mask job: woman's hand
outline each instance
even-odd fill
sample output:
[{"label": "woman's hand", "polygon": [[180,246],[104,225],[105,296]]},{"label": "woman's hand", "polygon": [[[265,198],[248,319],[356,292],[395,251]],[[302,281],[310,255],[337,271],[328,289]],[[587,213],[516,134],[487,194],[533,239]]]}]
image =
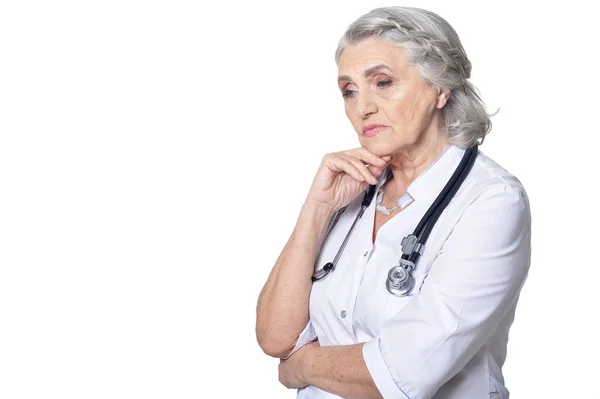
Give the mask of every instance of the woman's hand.
[{"label": "woman's hand", "polygon": [[370,184],[377,184],[377,178],[391,159],[389,155],[380,157],[370,152],[365,147],[361,147],[350,150],[325,154],[317,172],[306,200],[333,207],[334,211],[346,205]]},{"label": "woman's hand", "polygon": [[279,366],[279,382],[290,389],[295,389],[302,388],[308,385],[303,376],[304,361],[311,350],[320,346],[318,340],[312,342],[305,345],[287,359],[281,359]]}]

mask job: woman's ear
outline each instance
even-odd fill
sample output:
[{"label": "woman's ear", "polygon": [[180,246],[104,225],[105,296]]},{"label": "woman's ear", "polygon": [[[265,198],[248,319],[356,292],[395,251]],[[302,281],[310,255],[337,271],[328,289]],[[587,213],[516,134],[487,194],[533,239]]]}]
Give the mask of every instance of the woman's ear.
[{"label": "woman's ear", "polygon": [[436,108],[441,109],[444,107],[448,100],[451,94],[451,90],[443,90],[438,87],[438,93],[436,105]]}]

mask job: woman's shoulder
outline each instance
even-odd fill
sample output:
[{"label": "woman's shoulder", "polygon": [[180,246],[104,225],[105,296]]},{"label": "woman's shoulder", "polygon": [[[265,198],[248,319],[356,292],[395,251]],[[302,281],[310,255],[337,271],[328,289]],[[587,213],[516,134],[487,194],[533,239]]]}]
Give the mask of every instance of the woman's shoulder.
[{"label": "woman's shoulder", "polygon": [[493,159],[479,149],[478,155],[471,171],[472,181],[479,190],[504,187],[505,189],[509,189],[521,192],[526,196],[526,191],[522,182],[512,173],[506,169]]},{"label": "woman's shoulder", "polygon": [[525,187],[519,178],[505,168],[496,161],[479,149],[478,155],[468,178],[469,183],[466,191],[469,198],[468,203],[477,202],[488,199],[500,204],[504,202],[503,207],[508,206],[511,202],[513,207],[516,205],[529,213],[529,199]]}]

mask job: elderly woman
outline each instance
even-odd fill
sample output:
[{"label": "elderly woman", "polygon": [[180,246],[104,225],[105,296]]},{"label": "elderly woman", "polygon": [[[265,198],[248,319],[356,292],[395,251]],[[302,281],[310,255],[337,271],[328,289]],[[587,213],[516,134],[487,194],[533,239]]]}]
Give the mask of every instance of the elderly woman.
[{"label": "elderly woman", "polygon": [[527,195],[519,180],[477,149],[492,126],[485,107],[469,79],[471,65],[454,29],[435,13],[416,8],[388,7],[373,10],[350,25],[337,48],[338,82],[347,115],[358,136],[361,147],[325,155],[303,205],[296,225],[258,298],[256,334],[260,347],[269,355],[280,358],[279,379],[287,388],[298,388],[298,398],[433,398],[442,399],[509,398],[501,370],[506,358],[508,332],[514,318],[517,301],[529,269],[531,220]]}]

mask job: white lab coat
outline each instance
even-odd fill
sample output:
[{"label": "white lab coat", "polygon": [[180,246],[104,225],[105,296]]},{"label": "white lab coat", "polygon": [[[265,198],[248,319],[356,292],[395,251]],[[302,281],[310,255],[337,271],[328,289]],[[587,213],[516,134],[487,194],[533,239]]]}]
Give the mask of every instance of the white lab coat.
[{"label": "white lab coat", "polygon": [[[385,282],[389,269],[397,264],[402,254],[400,242],[412,232],[458,166],[465,150],[451,144],[407,189],[414,202],[387,221],[379,230],[374,245],[372,239],[375,208],[375,199],[364,213],[334,271],[324,280],[313,283],[309,304],[310,320],[300,337],[292,353],[317,337],[321,346],[354,344],[365,342],[363,353],[367,368],[384,398],[437,399],[507,399],[509,395],[502,373],[508,337],[520,291],[526,279],[530,263],[531,220],[528,197],[520,181],[480,151],[471,171],[455,196],[438,220],[413,273],[416,283],[410,297],[396,297],[387,292]],[[316,270],[333,259],[358,211],[363,197],[362,192],[349,205],[323,245],[316,264]],[[313,386],[298,390],[297,398],[340,398]],[[379,178],[378,188],[384,182],[385,170]]]}]

